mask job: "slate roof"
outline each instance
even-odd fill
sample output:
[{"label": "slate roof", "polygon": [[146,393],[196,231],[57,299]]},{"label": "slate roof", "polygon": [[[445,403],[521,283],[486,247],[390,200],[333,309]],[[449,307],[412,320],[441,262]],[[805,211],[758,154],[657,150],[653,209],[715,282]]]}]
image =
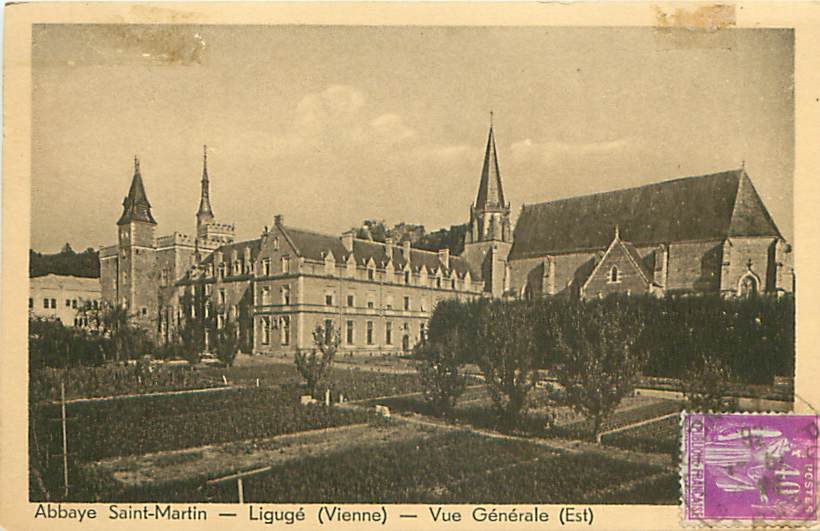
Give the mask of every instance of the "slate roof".
[{"label": "slate roof", "polygon": [[498,163],[493,129],[491,125],[489,132],[486,148],[479,189],[477,196],[475,207],[479,209],[490,207],[500,207],[502,208],[506,206]]},{"label": "slate roof", "polygon": [[244,258],[245,249],[250,247],[251,259],[255,260],[261,248],[261,238],[257,238],[257,239],[231,243],[220,246],[213,252],[208,255],[202,260],[201,264],[209,264],[213,262],[214,256],[214,252],[218,251],[222,252],[223,260],[225,262],[230,261],[233,251],[236,250],[238,258]]},{"label": "slate roof", "polygon": [[540,256],[606,248],[612,240],[614,226],[618,225],[623,239],[637,246],[682,241],[722,240],[730,236],[766,236],[783,238],[744,170],[740,169],[720,173],[675,179],[643,186],[523,206],[516,226],[510,256],[511,260]]},{"label": "slate roof", "polygon": [[634,245],[630,242],[621,241],[620,242],[636,266],[639,268],[645,279],[650,280],[652,279],[652,273],[647,266],[647,265]]},{"label": "slate roof", "polygon": [[157,224],[150,211],[151,206],[147,198],[140,172],[139,161],[135,156],[135,166],[134,173],[128,194],[123,201],[123,212],[120,218],[117,222],[117,226],[129,223],[132,221],[140,221]]},{"label": "slate roof", "polygon": [[[345,263],[348,259],[348,253],[339,237],[291,227],[282,227],[285,232],[301,255],[308,259],[323,261],[325,256],[328,251],[332,252],[337,263]],[[386,244],[383,243],[353,238],[353,254],[358,265],[363,266],[372,258],[377,267],[382,268],[386,266],[388,262]],[[423,264],[430,271],[442,266],[437,252],[427,251],[411,248],[410,263],[412,269],[417,272]],[[479,278],[474,271],[470,270],[465,260],[459,257],[450,256],[450,265],[461,278],[468,270],[473,278]],[[395,270],[403,270],[406,262],[401,243],[393,246],[392,259]],[[445,271],[448,276],[450,271]]]}]

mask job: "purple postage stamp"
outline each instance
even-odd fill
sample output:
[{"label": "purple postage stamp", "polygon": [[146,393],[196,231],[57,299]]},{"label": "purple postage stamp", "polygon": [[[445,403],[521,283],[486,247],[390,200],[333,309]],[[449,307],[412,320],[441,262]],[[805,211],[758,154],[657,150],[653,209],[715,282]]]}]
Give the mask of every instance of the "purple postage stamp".
[{"label": "purple postage stamp", "polygon": [[714,524],[723,521],[728,525],[744,523],[758,525],[785,523],[810,525],[817,521],[817,468],[818,416],[783,414],[720,414],[684,413],[682,419],[682,448],[681,471],[683,524]]}]

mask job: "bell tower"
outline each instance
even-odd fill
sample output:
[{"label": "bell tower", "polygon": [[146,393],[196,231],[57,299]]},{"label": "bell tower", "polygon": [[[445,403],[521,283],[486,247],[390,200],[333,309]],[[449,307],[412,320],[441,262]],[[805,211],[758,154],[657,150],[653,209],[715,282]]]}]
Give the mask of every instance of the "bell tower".
[{"label": "bell tower", "polygon": [[475,202],[470,208],[470,222],[465,238],[464,257],[474,268],[480,270],[485,283],[485,291],[489,292],[495,297],[501,297],[506,290],[507,280],[507,257],[512,245],[512,234],[510,220],[510,204],[505,201],[496,148],[493,124],[493,113],[490,112],[490,125],[478,193]]}]

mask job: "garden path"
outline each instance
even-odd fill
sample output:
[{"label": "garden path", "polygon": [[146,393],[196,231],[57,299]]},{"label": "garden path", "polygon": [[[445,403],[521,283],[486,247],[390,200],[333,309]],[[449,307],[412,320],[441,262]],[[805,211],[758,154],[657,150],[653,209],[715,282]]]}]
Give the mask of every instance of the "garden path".
[{"label": "garden path", "polygon": [[262,439],[247,440],[141,455],[117,457],[84,465],[112,477],[128,488],[175,481],[200,478],[204,481],[264,466],[277,465],[289,460],[309,456],[319,456],[364,446],[390,444],[412,438],[430,437],[435,431],[429,427],[410,426],[405,423],[388,423],[378,424],[362,423],[352,425],[308,431]]}]

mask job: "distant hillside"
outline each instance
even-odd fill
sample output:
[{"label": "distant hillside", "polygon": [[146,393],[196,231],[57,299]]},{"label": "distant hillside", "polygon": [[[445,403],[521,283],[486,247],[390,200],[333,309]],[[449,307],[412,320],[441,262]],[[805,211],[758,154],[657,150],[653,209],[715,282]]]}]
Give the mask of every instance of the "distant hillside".
[{"label": "distant hillside", "polygon": [[80,277],[99,278],[100,272],[98,253],[91,247],[80,253],[74,252],[68,242],[59,253],[51,254],[45,254],[30,250],[30,262],[29,269],[30,277],[42,276],[48,274],[70,275]]}]

